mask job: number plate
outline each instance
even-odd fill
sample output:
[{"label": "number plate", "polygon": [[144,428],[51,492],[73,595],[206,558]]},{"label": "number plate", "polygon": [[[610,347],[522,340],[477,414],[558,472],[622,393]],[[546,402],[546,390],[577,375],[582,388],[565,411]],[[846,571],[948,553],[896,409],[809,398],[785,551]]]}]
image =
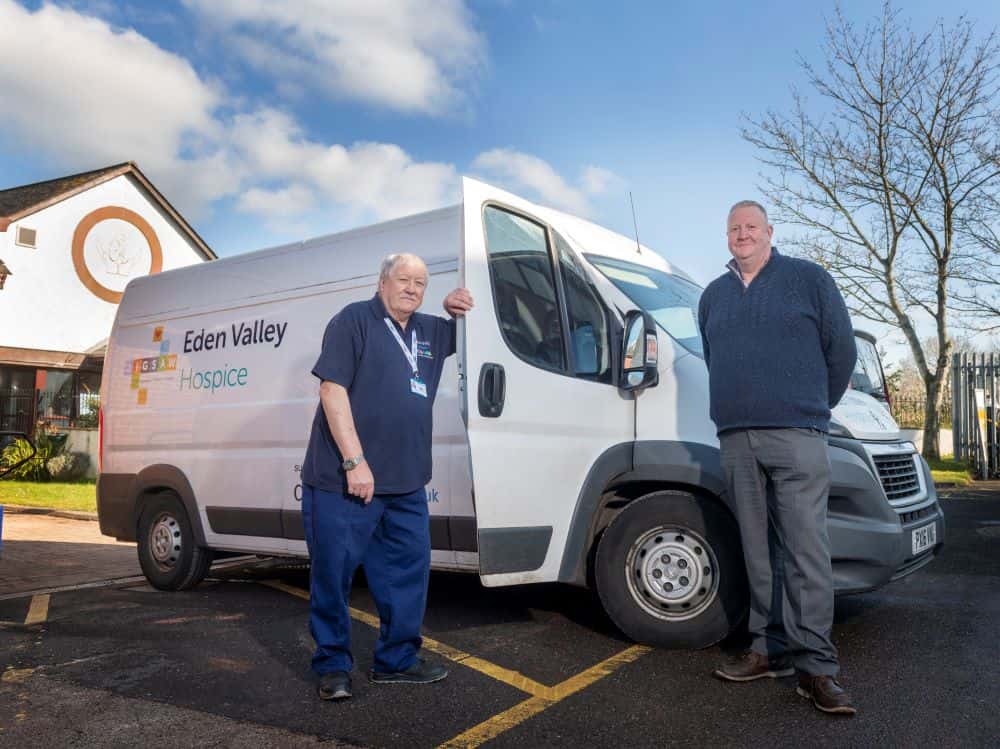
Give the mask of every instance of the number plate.
[{"label": "number plate", "polygon": [[936,524],[931,524],[912,531],[912,554],[916,555],[932,547],[936,544]]}]

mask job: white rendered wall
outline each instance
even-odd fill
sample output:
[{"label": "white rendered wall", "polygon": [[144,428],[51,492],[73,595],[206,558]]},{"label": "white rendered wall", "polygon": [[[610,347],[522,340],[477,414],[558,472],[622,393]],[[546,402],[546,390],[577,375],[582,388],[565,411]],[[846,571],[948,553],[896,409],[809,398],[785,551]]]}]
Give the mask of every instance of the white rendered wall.
[{"label": "white rendered wall", "polygon": [[[12,273],[0,295],[0,346],[82,353],[109,335],[117,306],[94,295],[78,277],[72,260],[72,242],[75,229],[82,219],[96,209],[109,206],[123,207],[140,215],[151,225],[161,245],[164,271],[204,261],[195,245],[128,175],[123,175],[15,222],[0,234],[0,257]],[[15,244],[18,225],[37,230],[37,247],[33,249]]]}]

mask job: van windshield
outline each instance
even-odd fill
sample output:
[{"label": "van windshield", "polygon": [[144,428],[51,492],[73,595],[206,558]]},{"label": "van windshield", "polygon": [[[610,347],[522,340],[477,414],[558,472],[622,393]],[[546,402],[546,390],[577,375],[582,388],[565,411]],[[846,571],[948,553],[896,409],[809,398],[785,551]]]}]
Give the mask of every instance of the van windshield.
[{"label": "van windshield", "polygon": [[587,255],[587,260],[634,303],[650,314],[661,328],[686,349],[697,356],[704,358],[702,342],[697,322],[698,303],[702,290],[699,286],[681,277],[645,266],[603,256]]},{"label": "van windshield", "polygon": [[886,401],[886,393],[884,380],[878,352],[874,343],[867,339],[860,336],[854,336],[858,355],[855,368],[852,374],[850,383],[852,388],[871,396],[881,401]]}]

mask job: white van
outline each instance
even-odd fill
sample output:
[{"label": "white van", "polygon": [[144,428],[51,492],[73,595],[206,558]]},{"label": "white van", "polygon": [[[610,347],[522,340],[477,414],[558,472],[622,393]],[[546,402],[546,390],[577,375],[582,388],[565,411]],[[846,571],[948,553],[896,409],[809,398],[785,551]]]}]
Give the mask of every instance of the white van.
[{"label": "white van", "polygon": [[[653,251],[606,229],[467,178],[460,205],[342,233],[137,279],[126,288],[111,335],[102,384],[101,470],[97,490],[102,533],[137,542],[141,566],[153,586],[171,590],[191,587],[203,579],[215,551],[306,556],[300,508],[300,470],[319,387],[311,373],[328,319],[345,305],[374,295],[380,258],[388,252],[411,251],[426,259],[431,276],[424,311],[435,313],[448,290],[468,286],[477,306],[459,327],[458,354],[447,362],[435,405],[434,478],[428,489],[434,568],[477,572],[487,587],[551,581],[595,586],[611,619],[634,640],[665,646],[698,647],[718,641],[739,624],[749,605],[739,537],[723,482],[716,431],[708,415],[708,379],[695,318],[700,287]],[[856,389],[837,407],[829,443],[834,477],[828,512],[837,591],[868,591],[930,562],[943,540],[942,516],[928,468],[882,405]]]}]

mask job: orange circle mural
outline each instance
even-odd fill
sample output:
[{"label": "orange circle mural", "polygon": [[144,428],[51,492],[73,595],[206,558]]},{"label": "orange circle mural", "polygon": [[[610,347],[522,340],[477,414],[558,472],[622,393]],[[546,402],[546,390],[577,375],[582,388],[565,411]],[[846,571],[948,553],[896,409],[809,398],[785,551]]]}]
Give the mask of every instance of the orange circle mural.
[{"label": "orange circle mural", "polygon": [[143,236],[148,244],[151,257],[149,275],[161,272],[163,262],[161,246],[153,228],[142,216],[126,208],[117,206],[108,206],[94,210],[83,218],[75,229],[72,242],[72,256],[74,267],[79,278],[86,288],[102,300],[116,304],[122,299],[122,292],[107,288],[98,281],[87,266],[84,250],[87,237],[91,230],[100,222],[111,219],[118,219],[134,226]]}]

